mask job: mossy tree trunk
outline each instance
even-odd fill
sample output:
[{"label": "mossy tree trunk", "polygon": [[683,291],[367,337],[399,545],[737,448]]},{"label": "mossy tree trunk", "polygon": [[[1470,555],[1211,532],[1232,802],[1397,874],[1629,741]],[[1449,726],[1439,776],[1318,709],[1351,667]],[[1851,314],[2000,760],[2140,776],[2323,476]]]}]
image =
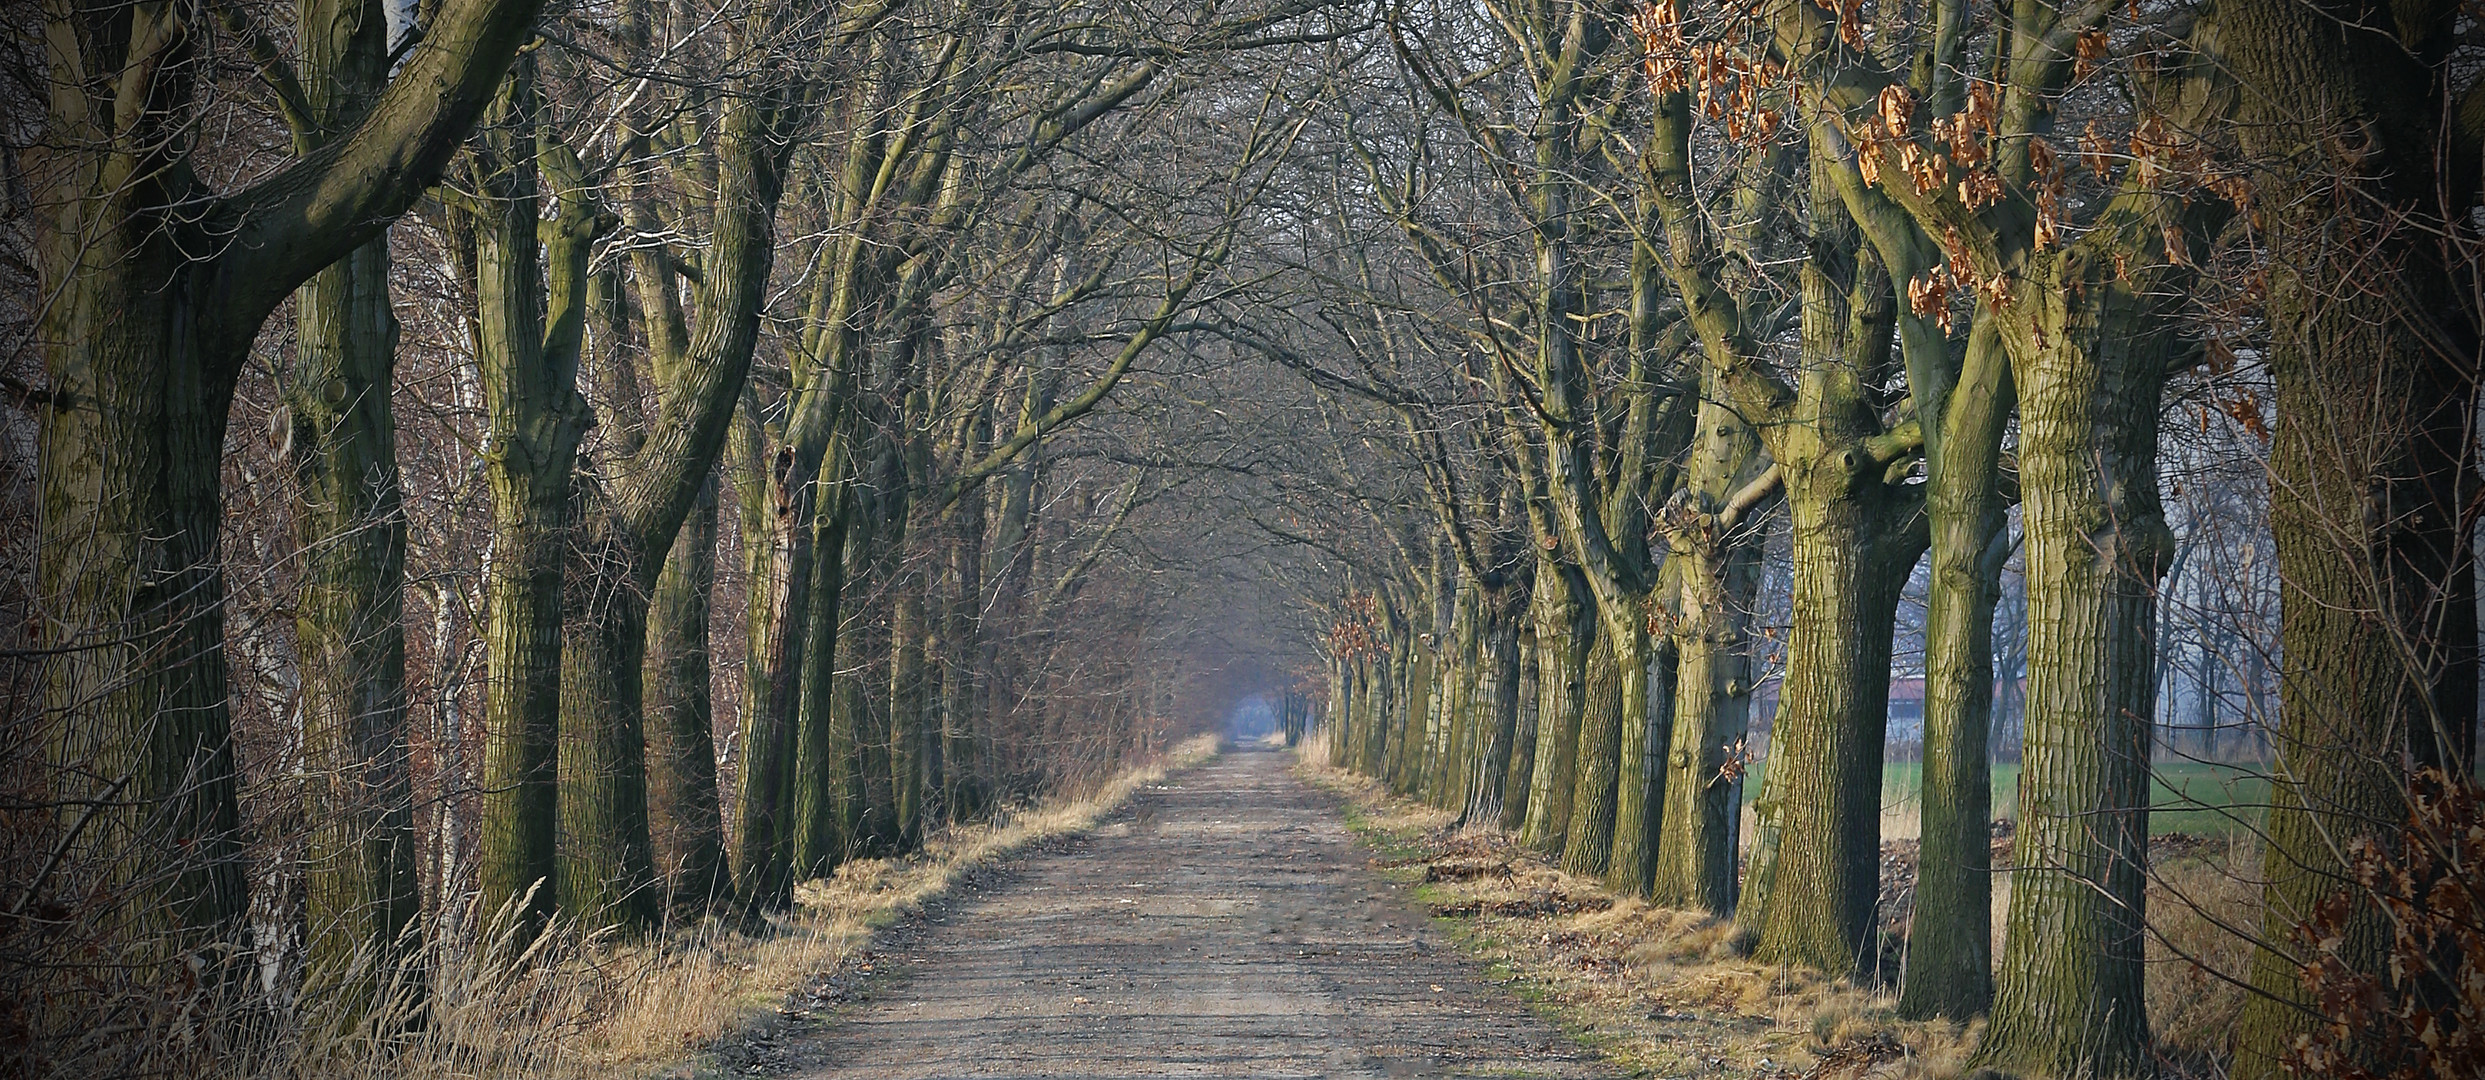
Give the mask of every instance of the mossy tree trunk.
[{"label": "mossy tree trunk", "polygon": [[472,246],[475,350],[491,440],[484,464],[493,499],[493,533],[485,577],[487,664],[483,790],[476,877],[486,918],[510,911],[524,932],[549,917],[555,903],[556,769],[565,582],[572,521],[572,473],[590,409],[577,387],[587,314],[586,248],[605,224],[582,198],[562,198],[559,217],[540,219],[544,151],[532,56],[512,70],[471,155],[471,186],[478,196],[459,227]]},{"label": "mossy tree trunk", "polygon": [[2175,275],[2137,272],[2119,279],[2113,268],[2067,255],[2033,262],[2015,300],[2022,314],[2003,323],[2019,393],[2021,485],[2029,602],[2029,670],[2007,948],[1998,973],[1993,1013],[1975,1057],[1982,1064],[2043,1074],[2130,1075],[2146,1068],[2149,1039],[2143,982],[2149,767],[2154,709],[2155,587],[2173,550],[2154,484],[2158,395],[2173,342],[2170,321],[2152,316]]},{"label": "mossy tree trunk", "polygon": [[[350,135],[233,193],[207,190],[184,160],[205,31],[195,6],[151,5],[46,10],[47,139],[25,153],[37,216],[33,264],[46,300],[39,330],[47,379],[40,398],[35,647],[48,653],[44,700],[58,721],[44,751],[68,813],[60,857],[83,876],[54,884],[145,956],[167,960],[234,941],[246,906],[216,546],[220,525],[222,444],[235,382],[265,318],[313,274],[371,242],[435,180],[483,108],[536,14],[533,3],[448,2],[433,16],[428,37]],[[209,958],[211,982],[223,986],[239,965]]]},{"label": "mossy tree trunk", "polygon": [[600,480],[579,485],[574,575],[565,590],[559,763],[561,842],[557,881],[561,906],[582,918],[608,921],[633,934],[655,926],[663,903],[653,878],[642,705],[647,599],[702,484],[718,463],[749,370],[774,252],[774,220],[800,111],[777,73],[763,73],[743,81],[715,121],[712,200],[703,209],[714,235],[686,314],[669,252],[645,249],[632,254],[637,291],[659,403],[642,436],[619,446],[614,460],[599,462]]},{"label": "mossy tree trunk", "polygon": [[708,627],[716,576],[719,484],[713,475],[706,481],[667,558],[651,598],[643,682],[649,756],[649,805],[670,810],[651,818],[652,857],[672,909],[695,913],[729,896],[715,760]]},{"label": "mossy tree trunk", "polygon": [[837,663],[850,650],[841,637],[848,539],[853,518],[851,484],[839,476],[847,464],[834,449],[823,464],[823,497],[811,546],[813,564],[804,630],[806,641],[787,803],[791,821],[786,847],[792,881],[828,875],[858,842],[861,758],[851,715],[836,708]]},{"label": "mossy tree trunk", "polygon": [[1526,821],[1520,832],[1520,842],[1557,857],[1565,850],[1575,789],[1589,650],[1595,646],[1594,623],[1584,585],[1575,570],[1548,559],[1539,562],[1534,610],[1539,657],[1538,747]]},{"label": "mossy tree trunk", "polygon": [[[2460,300],[2462,256],[2441,237],[2476,199],[2475,92],[2447,104],[2456,4],[2387,7],[2366,3],[2281,4],[2244,0],[2218,10],[2224,55],[2247,92],[2239,137],[2254,169],[2254,200],[2267,222],[2269,362],[2276,389],[2270,512],[2281,591],[2281,671],[2262,921],[2238,1043],[2237,1075],[2257,1079],[2284,1076],[2297,1040],[2325,1021],[2302,976],[2317,960],[2392,983],[2393,920],[2355,886],[2344,855],[2366,839],[2391,849],[2405,812],[2408,763],[2468,776],[2475,764],[2476,616],[2472,536],[2478,343],[2472,302]],[[2343,891],[2351,898],[2336,939],[2314,954],[2294,933],[2323,903]],[[2358,150],[2304,153],[2304,139],[2354,131]],[[2349,1039],[2344,1064],[2393,1068]]]},{"label": "mossy tree trunk", "polygon": [[1563,870],[1585,876],[1604,877],[1612,854],[1619,745],[1624,730],[1620,704],[1620,678],[1611,648],[1589,649],[1585,667],[1580,729],[1574,769],[1573,800],[1561,862]]},{"label": "mossy tree trunk", "polygon": [[[1992,999],[1989,734],[1993,685],[1992,623],[2004,558],[2007,503],[2001,488],[2002,437],[2014,403],[2008,364],[1991,308],[1979,305],[1962,348],[1956,347],[1937,312],[1902,311],[1898,328],[1910,393],[1923,436],[1925,509],[1930,547],[1925,643],[1920,845],[1915,897],[1903,959],[1900,1009],[1904,1015],[1966,1020],[1983,1013]],[[1846,209],[1897,281],[1917,281],[1937,268],[1942,254],[1910,213],[1865,183],[1852,161],[1833,162],[1833,181]],[[1929,64],[1928,109],[1938,116],[1957,112],[1965,98],[1964,82],[1953,73],[1964,35],[1937,30]],[[1937,11],[1937,21],[1949,28],[1968,16],[1954,3]]]},{"label": "mossy tree trunk", "polygon": [[[303,817],[311,833],[304,859],[309,982],[314,991],[370,995],[401,975],[400,944],[420,905],[408,740],[403,597],[406,542],[391,396],[398,326],[390,310],[388,242],[383,235],[315,274],[295,294],[296,362],[283,386],[295,483],[294,531],[300,558],[296,614],[303,758],[307,779]],[[294,148],[305,155],[340,138],[360,122],[387,83],[388,27],[379,3],[363,0],[303,3],[297,44],[304,114],[295,118]]]},{"label": "mossy tree trunk", "polygon": [[1677,583],[1678,597],[1671,633],[1677,665],[1671,740],[1666,752],[1662,838],[1650,893],[1652,902],[1730,916],[1736,897],[1734,770],[1728,767],[1747,735],[1751,671],[1746,622],[1758,581],[1758,546],[1744,522],[1757,496],[1752,489],[1772,475],[1762,470],[1758,438],[1719,393],[1711,393],[1699,408],[1691,462],[1681,494],[1658,516],[1669,546],[1667,573]]}]

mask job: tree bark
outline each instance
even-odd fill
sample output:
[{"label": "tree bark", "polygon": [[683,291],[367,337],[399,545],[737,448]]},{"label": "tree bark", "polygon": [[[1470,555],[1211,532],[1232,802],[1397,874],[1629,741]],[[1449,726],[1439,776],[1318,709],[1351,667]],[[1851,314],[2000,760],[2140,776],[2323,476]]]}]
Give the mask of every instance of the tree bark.
[{"label": "tree bark", "polygon": [[2006,552],[2006,503],[1997,486],[2003,428],[2011,408],[2006,359],[1989,318],[1979,318],[1967,340],[1967,372],[1941,412],[1942,435],[1927,438],[1927,516],[1931,531],[1931,572],[1928,593],[1920,840],[1916,890],[1903,963],[1899,1007],[1902,1015],[1963,1020],[1985,1012],[1992,993],[1990,728],[1994,688],[1993,619]]},{"label": "tree bark", "polygon": [[[433,18],[432,33],[350,136],[232,194],[208,192],[184,162],[202,14],[190,6],[47,9],[48,137],[25,154],[37,218],[34,265],[46,298],[40,327],[49,405],[40,418],[36,647],[51,654],[44,697],[58,725],[45,750],[65,812],[62,863],[80,871],[58,888],[147,955],[167,959],[234,940],[246,903],[223,640],[219,557],[222,443],[235,381],[263,321],[297,285],[380,234],[438,175],[485,104],[534,17],[535,4],[452,0]],[[238,970],[231,961],[208,961],[218,985]]]},{"label": "tree bark", "polygon": [[[2474,503],[2477,336],[2444,235],[2475,201],[2476,137],[2444,128],[2456,4],[2282,3],[2248,0],[2219,7],[2224,54],[2247,93],[2238,136],[2255,170],[2253,198],[2267,222],[2269,362],[2277,393],[2271,460],[2271,522],[2281,588],[2281,672],[2261,926],[2238,1043],[2237,1075],[2256,1079],[2283,1076],[2297,1040],[2323,1021],[2302,974],[2316,959],[2389,982],[2393,921],[2355,885],[2344,854],[2368,838],[2391,851],[2405,813],[2407,763],[2467,774],[2475,765],[2476,605],[2470,526]],[[2338,940],[2316,954],[2299,943],[2294,929],[2342,889],[2352,898]],[[2326,153],[2305,153],[2305,142],[2337,139]],[[2385,1072],[2392,1064],[2367,1055],[2356,1063]]]},{"label": "tree bark", "polygon": [[650,605],[643,687],[649,750],[649,809],[653,859],[672,909],[696,913],[722,901],[731,894],[724,855],[711,702],[711,668],[708,629],[715,578],[719,504],[718,479],[712,475],[704,486],[658,577]]},{"label": "tree bark", "polygon": [[1608,869],[1613,848],[1619,745],[1623,732],[1620,677],[1611,647],[1590,649],[1586,658],[1581,726],[1574,770],[1574,796],[1562,858],[1562,868],[1572,874],[1602,878]]},{"label": "tree bark", "polygon": [[1667,572],[1679,585],[1678,613],[1670,632],[1677,664],[1673,724],[1666,755],[1662,838],[1650,894],[1651,902],[1730,916],[1735,909],[1737,857],[1731,843],[1740,807],[1734,804],[1736,768],[1728,768],[1747,735],[1751,670],[1745,620],[1758,584],[1758,545],[1737,532],[1743,513],[1727,504],[1754,480],[1752,466],[1759,457],[1758,439],[1719,393],[1711,393],[1699,407],[1693,455],[1682,497],[1659,516],[1669,544]]},{"label": "tree bark", "polygon": [[733,878],[738,903],[747,910],[776,909],[790,898],[787,838],[790,811],[787,802],[808,635],[800,615],[811,605],[812,577],[820,568],[809,510],[817,491],[808,485],[779,483],[771,473],[790,464],[769,453],[761,421],[747,407],[735,422],[739,430],[735,457],[747,588],[745,692],[746,707],[739,733],[740,760],[737,778]]},{"label": "tree bark", "polygon": [[[563,198],[559,217],[540,222],[539,116],[532,57],[513,69],[471,156],[478,205],[463,216],[473,241],[475,349],[489,426],[486,473],[493,497],[493,541],[485,577],[487,662],[483,788],[476,873],[485,914],[516,919],[514,942],[522,949],[553,910],[557,887],[555,859],[556,765],[566,567],[572,524],[572,471],[589,412],[576,386],[585,324],[585,251],[602,224],[582,200]],[[557,296],[548,286],[556,278],[565,284]]]},{"label": "tree bark", "polygon": [[[1878,898],[1879,814],[1892,637],[1898,597],[1926,540],[1909,494],[1884,475],[1896,452],[1875,416],[1869,388],[1886,378],[1896,309],[1891,280],[1877,253],[1864,246],[1851,221],[1835,212],[1815,215],[1811,251],[1802,271],[1802,352],[1805,359],[1792,410],[1802,421],[1767,429],[1764,440],[1782,472],[1792,531],[1793,602],[1786,667],[1757,813],[1762,836],[1741,917],[1757,931],[1756,958],[1800,964],[1843,975],[1866,971],[1877,954],[1873,909]],[[1816,132],[1812,184],[1815,205],[1837,206],[1824,151]]]},{"label": "tree bark", "polygon": [[1539,658],[1539,681],[1537,773],[1531,785],[1527,820],[1520,833],[1521,842],[1557,858],[1565,850],[1574,795],[1589,649],[1594,648],[1594,620],[1586,605],[1585,586],[1573,569],[1544,558],[1537,567],[1535,615]]},{"label": "tree bark", "polygon": [[[805,629],[804,665],[789,803],[793,826],[789,847],[793,880],[805,880],[831,873],[853,844],[858,812],[860,763],[850,714],[841,714],[835,707],[847,539],[851,517],[848,486],[841,480],[828,485],[812,548],[814,565]],[[834,452],[823,467],[832,475],[845,465]]]},{"label": "tree bark", "polygon": [[[401,974],[403,933],[420,911],[408,741],[403,600],[405,536],[391,402],[397,325],[390,311],[388,242],[382,236],[312,276],[296,293],[296,363],[284,390],[295,484],[294,530],[301,559],[296,624],[300,676],[304,767],[309,778],[303,815],[312,831],[305,857],[306,977],[313,992],[384,993]],[[311,153],[359,124],[387,82],[388,27],[377,3],[343,0],[302,5],[299,77],[308,111],[294,135],[297,152]]]},{"label": "tree bark", "polygon": [[2121,274],[2073,252],[2029,262],[2002,328],[2019,391],[2021,484],[2028,588],[2029,671],[2008,936],[1990,1021],[1974,1057],[1979,1065],[2052,1075],[2129,1075],[2146,1068],[2149,1041],[2143,985],[2149,760],[2154,702],[2154,591],[2173,549],[2155,485],[2158,396],[2174,335],[2159,309],[2181,280],[2160,266]]}]

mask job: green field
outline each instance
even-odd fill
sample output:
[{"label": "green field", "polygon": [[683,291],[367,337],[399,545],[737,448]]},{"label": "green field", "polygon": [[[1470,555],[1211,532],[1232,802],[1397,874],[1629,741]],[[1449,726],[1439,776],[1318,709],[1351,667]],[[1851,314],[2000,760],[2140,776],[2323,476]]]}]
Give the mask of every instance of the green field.
[{"label": "green field", "polygon": [[[2151,830],[2154,835],[2178,832],[2211,835],[2257,827],[2270,790],[2262,766],[2213,764],[2178,761],[2158,763],[2153,767],[2154,793]],[[1919,762],[1892,762],[1885,765],[1883,796],[1885,815],[1903,819],[1913,817],[1922,768]],[[1993,766],[1993,812],[1998,818],[2015,815],[2020,766],[2014,762]],[[1765,763],[1755,762],[1744,790],[1745,804],[1756,800]]]}]

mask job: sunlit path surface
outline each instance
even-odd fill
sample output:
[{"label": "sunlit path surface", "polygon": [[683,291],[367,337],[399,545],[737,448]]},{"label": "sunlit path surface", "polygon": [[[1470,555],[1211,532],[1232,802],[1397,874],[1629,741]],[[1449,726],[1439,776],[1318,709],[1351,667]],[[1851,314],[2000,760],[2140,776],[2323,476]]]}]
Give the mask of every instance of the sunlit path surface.
[{"label": "sunlit path surface", "polygon": [[1259,1077],[1600,1076],[1590,1057],[1457,955],[1398,890],[1374,875],[1325,796],[1290,776],[1280,753],[1237,751],[1176,778],[1066,853],[1038,857],[996,891],[941,912],[938,923],[895,959],[911,972],[789,1055],[810,1078],[1249,1076]]}]

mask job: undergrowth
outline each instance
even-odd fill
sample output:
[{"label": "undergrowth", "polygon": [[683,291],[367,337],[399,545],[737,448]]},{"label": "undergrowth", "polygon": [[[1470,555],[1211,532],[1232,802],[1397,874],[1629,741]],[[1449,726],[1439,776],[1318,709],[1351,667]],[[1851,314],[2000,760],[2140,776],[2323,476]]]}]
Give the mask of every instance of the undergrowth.
[{"label": "undergrowth", "polygon": [[428,945],[426,992],[391,995],[382,1005],[303,1001],[291,1040],[214,1072],[238,1080],[525,1078],[532,1080],[642,1076],[696,1066],[710,1047],[766,1021],[806,981],[866,947],[873,932],[923,908],[971,872],[1043,841],[1088,830],[1142,787],[1215,755],[1214,735],[1182,743],[1166,759],[1121,773],[1094,790],[1049,801],[985,823],[942,830],[911,856],[849,861],[832,877],[798,885],[793,909],[754,927],[713,919],[666,930],[641,943],[613,944],[573,924],[556,924],[537,938],[519,963],[489,960],[512,954],[507,920],[486,920],[485,933],[437,937],[468,946]]},{"label": "undergrowth", "polygon": [[[1616,897],[1598,883],[1564,873],[1497,830],[1453,830],[1456,815],[1393,795],[1374,780],[1326,765],[1315,741],[1306,742],[1300,774],[1346,798],[1345,821],[1375,853],[1378,870],[1412,886],[1445,929],[1529,1006],[1624,1069],[1641,1076],[1905,1080],[1961,1077],[1982,1025],[1900,1019],[1891,989],[1749,960],[1732,921]],[[2245,992],[2232,982],[2249,959],[2250,942],[2232,931],[2233,920],[2258,921],[2257,850],[2247,837],[2192,838],[2158,855],[2149,897],[2152,947],[2146,990],[2159,1035],[2159,1062],[2168,1076],[2223,1076]]]}]

